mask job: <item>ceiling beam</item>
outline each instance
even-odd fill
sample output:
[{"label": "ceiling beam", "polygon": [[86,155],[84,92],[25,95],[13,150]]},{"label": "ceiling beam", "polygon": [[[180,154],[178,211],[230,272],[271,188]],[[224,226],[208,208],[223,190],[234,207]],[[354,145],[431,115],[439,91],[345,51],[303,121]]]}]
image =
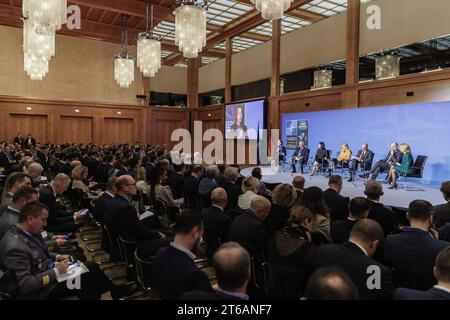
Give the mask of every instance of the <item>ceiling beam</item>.
[{"label": "ceiling beam", "polygon": [[[224,31],[218,34],[214,34],[208,37],[206,45],[202,50],[207,50],[225,41],[225,39],[229,37],[231,38],[242,34],[268,21],[263,19],[258,11],[255,9],[250,11],[246,14],[239,18],[231,22],[224,27]],[[172,65],[183,59],[182,53],[178,53],[167,57],[163,63]],[[308,3],[313,0],[294,0],[294,1],[286,12],[289,12],[298,8],[303,5]]]}]

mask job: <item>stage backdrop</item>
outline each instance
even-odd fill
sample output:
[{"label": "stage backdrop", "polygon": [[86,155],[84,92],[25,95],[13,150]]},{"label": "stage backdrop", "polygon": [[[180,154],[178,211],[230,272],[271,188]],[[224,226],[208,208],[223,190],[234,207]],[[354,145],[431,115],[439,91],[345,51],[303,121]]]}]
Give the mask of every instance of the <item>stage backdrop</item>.
[{"label": "stage backdrop", "polygon": [[417,182],[436,185],[444,181],[450,180],[450,102],[440,102],[409,105],[363,108],[301,113],[282,114],[282,136],[285,144],[288,148],[288,160],[294,151],[293,147],[299,139],[304,139],[311,151],[311,156],[314,156],[319,142],[325,142],[327,149],[332,149],[334,158],[342,143],[348,143],[352,151],[352,156],[356,156],[361,144],[367,142],[370,148],[375,154],[374,161],[385,157],[392,142],[408,143],[411,147],[414,158],[418,155],[428,155],[428,159],[424,174],[424,179]]}]

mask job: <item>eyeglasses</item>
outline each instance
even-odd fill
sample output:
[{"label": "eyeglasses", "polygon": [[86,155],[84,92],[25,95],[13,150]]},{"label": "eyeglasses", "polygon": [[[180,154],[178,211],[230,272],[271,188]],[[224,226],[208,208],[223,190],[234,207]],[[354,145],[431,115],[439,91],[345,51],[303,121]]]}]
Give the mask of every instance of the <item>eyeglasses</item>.
[{"label": "eyeglasses", "polygon": [[127,186],[136,186],[136,182],[132,184],[127,184]]}]

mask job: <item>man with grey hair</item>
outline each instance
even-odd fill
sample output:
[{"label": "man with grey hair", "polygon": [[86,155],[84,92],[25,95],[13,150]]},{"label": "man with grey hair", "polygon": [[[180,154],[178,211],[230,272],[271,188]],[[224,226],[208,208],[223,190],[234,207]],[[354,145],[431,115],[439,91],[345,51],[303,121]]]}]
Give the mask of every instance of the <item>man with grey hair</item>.
[{"label": "man with grey hair", "polygon": [[225,208],[226,211],[232,210],[237,208],[238,201],[239,197],[242,193],[242,188],[235,183],[239,177],[239,173],[236,167],[227,167],[225,170],[225,179],[218,184],[225,190],[227,194],[228,200],[227,206]]},{"label": "man with grey hair", "polygon": [[399,227],[393,212],[389,209],[384,206],[380,201],[381,196],[383,196],[383,191],[382,186],[377,180],[371,180],[367,182],[364,193],[367,197],[372,203],[372,207],[369,213],[368,218],[378,222],[382,226],[385,237],[386,237]]},{"label": "man with grey hair", "polygon": [[300,199],[304,191],[305,179],[303,176],[297,176],[293,179],[292,183],[297,193],[297,201]]},{"label": "man with grey hair", "polygon": [[241,214],[240,216],[236,217],[232,223],[230,230],[230,240],[237,242],[247,249],[249,253],[256,261],[267,256],[268,236],[264,222],[268,216],[271,206],[271,204],[269,200],[262,196],[256,196],[251,203],[250,209]]},{"label": "man with grey hair", "polygon": [[215,165],[211,165],[207,167],[206,172],[206,177],[201,180],[199,184],[199,189],[198,187],[199,194],[202,198],[203,203],[208,205],[210,204],[209,202],[210,196],[212,192],[218,185],[216,181],[217,175],[219,174],[219,170],[217,166]]},{"label": "man with grey hair", "polygon": [[44,169],[41,164],[40,164],[36,162],[32,162],[26,167],[27,173],[31,176],[32,180],[32,186],[36,188],[41,187],[48,183],[47,178],[42,176],[42,171],[43,173]]},{"label": "man with grey hair", "polygon": [[204,227],[204,232],[206,244],[206,254],[208,258],[211,258],[214,253],[220,245],[220,243],[227,242],[229,230],[231,223],[231,219],[224,210],[227,204],[227,192],[222,188],[218,187],[213,190],[211,197],[212,206],[203,210],[201,214],[203,219]]},{"label": "man with grey hair", "polygon": [[60,173],[54,177],[50,184],[40,189],[39,201],[45,204],[49,209],[47,230],[51,232],[75,232],[78,227],[76,222],[81,220],[85,217],[80,211],[73,213],[65,212],[59,208],[59,206],[56,201],[56,197],[66,191],[70,184],[70,178],[66,174]]}]

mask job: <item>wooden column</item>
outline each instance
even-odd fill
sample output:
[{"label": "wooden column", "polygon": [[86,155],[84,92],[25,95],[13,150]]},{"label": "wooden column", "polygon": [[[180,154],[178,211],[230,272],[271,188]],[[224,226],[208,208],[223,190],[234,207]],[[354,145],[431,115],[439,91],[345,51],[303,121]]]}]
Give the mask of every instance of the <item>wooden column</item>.
[{"label": "wooden column", "polygon": [[197,108],[198,106],[198,79],[199,59],[201,58],[196,58],[192,59],[188,59],[187,90],[187,101],[188,99],[187,106],[189,108]]},{"label": "wooden column", "polygon": [[278,96],[280,93],[280,48],[281,26],[281,19],[272,21],[272,68],[271,91],[271,96]]},{"label": "wooden column", "polygon": [[347,21],[347,37],[346,42],[347,46],[347,53],[346,80],[346,84],[349,85],[357,84],[359,81],[359,55],[360,21],[360,0],[348,0]]},{"label": "wooden column", "polygon": [[149,106],[150,102],[150,78],[148,77],[144,77],[142,74],[142,95],[146,95],[146,99],[142,99],[142,102],[141,102],[143,106]]},{"label": "wooden column", "polygon": [[232,100],[231,76],[232,64],[232,55],[233,51],[232,38],[227,38],[226,41],[225,63],[225,95],[224,100],[225,98],[225,103],[230,103]]}]

